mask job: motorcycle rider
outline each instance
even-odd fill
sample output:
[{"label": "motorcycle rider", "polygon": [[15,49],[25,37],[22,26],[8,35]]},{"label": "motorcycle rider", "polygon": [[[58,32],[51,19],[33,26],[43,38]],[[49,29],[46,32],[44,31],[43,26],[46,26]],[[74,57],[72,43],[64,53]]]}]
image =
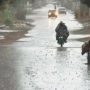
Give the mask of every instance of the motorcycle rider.
[{"label": "motorcycle rider", "polygon": [[67,39],[69,35],[69,32],[66,25],[61,21],[57,26],[55,30],[56,32],[56,40],[58,40],[60,36],[63,36],[66,43],[67,41]]}]

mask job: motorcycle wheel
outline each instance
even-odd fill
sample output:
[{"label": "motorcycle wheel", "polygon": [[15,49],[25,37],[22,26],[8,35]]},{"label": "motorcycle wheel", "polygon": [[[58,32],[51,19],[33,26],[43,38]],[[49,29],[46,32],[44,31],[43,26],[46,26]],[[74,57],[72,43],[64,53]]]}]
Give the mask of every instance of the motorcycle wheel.
[{"label": "motorcycle wheel", "polygon": [[63,47],[63,43],[61,43],[61,47]]}]

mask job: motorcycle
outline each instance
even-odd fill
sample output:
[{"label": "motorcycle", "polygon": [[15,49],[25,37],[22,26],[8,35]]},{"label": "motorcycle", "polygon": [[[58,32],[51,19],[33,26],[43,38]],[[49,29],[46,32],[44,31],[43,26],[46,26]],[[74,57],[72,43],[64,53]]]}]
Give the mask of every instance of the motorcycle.
[{"label": "motorcycle", "polygon": [[61,46],[62,48],[65,42],[65,40],[64,36],[60,36],[57,41],[59,42],[57,43],[61,45]]}]

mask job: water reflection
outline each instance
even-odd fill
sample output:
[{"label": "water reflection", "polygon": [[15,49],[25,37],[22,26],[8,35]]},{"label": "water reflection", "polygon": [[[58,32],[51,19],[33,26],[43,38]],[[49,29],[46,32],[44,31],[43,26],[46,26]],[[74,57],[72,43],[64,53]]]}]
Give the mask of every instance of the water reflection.
[{"label": "water reflection", "polygon": [[65,47],[57,47],[57,51],[59,52],[60,51],[66,51],[68,49]]},{"label": "water reflection", "polygon": [[56,18],[49,18],[48,21],[48,27],[50,28],[54,26],[55,26]]},{"label": "water reflection", "polygon": [[[7,90],[11,90],[8,86],[9,86],[12,87],[16,87],[16,88],[12,90],[29,90],[27,89],[34,90],[79,90],[89,90],[90,86],[90,81],[89,83],[90,77],[90,66],[88,66],[82,63],[81,57],[80,54],[80,49],[76,49],[68,48],[68,49],[64,47],[58,47],[55,49],[51,48],[35,48],[21,47],[4,48],[6,47],[2,48],[1,47],[0,51],[2,51],[1,56],[1,61],[0,65],[1,69],[0,70],[4,69],[0,75],[2,79],[2,77],[4,78],[3,81],[5,85],[7,85],[6,83],[9,81],[13,83],[12,84],[8,83],[7,89]],[[16,74],[17,75],[13,77],[14,74]],[[1,88],[0,90],[4,89],[0,87]],[[14,82],[11,80],[15,80]],[[8,79],[7,81],[5,80]],[[7,70],[9,71],[6,71]]]}]

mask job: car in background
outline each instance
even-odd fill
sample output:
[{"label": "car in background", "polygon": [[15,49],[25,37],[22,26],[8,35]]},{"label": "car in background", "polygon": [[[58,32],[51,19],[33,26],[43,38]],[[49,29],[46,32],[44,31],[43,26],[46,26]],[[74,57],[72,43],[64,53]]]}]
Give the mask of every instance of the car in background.
[{"label": "car in background", "polygon": [[58,7],[58,14],[66,14],[66,9],[64,7],[60,7],[59,9]]},{"label": "car in background", "polygon": [[57,17],[58,15],[57,10],[49,10],[48,13],[48,18],[53,17]]}]

